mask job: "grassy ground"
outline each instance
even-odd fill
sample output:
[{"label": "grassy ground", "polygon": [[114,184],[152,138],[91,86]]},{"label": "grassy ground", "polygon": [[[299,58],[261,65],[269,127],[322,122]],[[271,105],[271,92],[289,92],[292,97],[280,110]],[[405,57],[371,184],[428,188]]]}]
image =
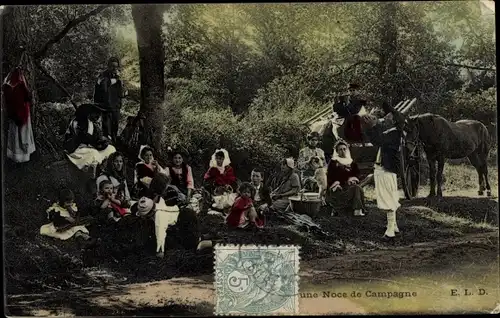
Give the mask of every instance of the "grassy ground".
[{"label": "grassy ground", "polygon": [[[74,298],[69,306],[79,315],[91,315],[164,314],[168,312],[179,314],[210,314],[209,305],[205,304],[191,306],[188,300],[185,304],[171,303],[165,304],[166,312],[136,304],[134,308],[123,306],[116,308],[100,307],[86,301],[86,297],[95,297],[112,292],[107,288],[101,292],[104,286],[114,286],[114,294],[120,294],[120,286],[126,283],[143,283],[187,276],[211,275],[213,270],[213,255],[169,250],[165,259],[159,260],[154,257],[151,247],[154,243],[146,238],[143,246],[136,245],[127,253],[120,253],[121,246],[111,239],[92,252],[81,252],[72,241],[60,242],[38,235],[39,227],[44,223],[45,211],[57,191],[48,177],[65,172],[48,170],[36,163],[29,163],[23,166],[6,166],[5,239],[8,305],[12,314],[27,314],[27,308],[50,308],[62,303],[72,289],[79,292],[77,302]],[[380,239],[385,227],[385,216],[376,209],[372,190],[367,189],[367,217],[359,219],[348,216],[331,217],[327,214],[318,217],[317,222],[332,235],[328,237],[318,237],[311,233],[301,231],[290,225],[278,222],[270,222],[264,230],[258,233],[239,231],[228,231],[217,216],[208,216],[201,218],[202,232],[225,243],[240,244],[296,244],[301,246],[301,258],[305,263],[342,255],[360,255],[374,251],[384,251],[390,248],[402,248],[442,240],[467,240],[467,236],[498,231],[498,204],[496,200],[476,197],[477,176],[471,167],[464,165],[454,166],[446,165],[445,198],[432,200],[420,198],[410,201],[402,200],[403,210],[398,216],[398,223],[403,233],[394,246],[389,246]],[[82,191],[77,196],[77,202],[83,209],[90,198]],[[495,194],[498,186],[497,168],[491,170],[491,182]],[[373,262],[368,262],[366,271],[375,270]],[[345,263],[342,270],[348,275],[349,263]],[[467,247],[459,246],[462,253],[469,254]],[[441,261],[440,255],[434,254],[436,264]],[[447,261],[451,262],[457,256],[453,253]],[[124,237],[129,233],[115,233],[120,237]],[[423,188],[421,193],[426,196],[428,189]],[[465,195],[456,196],[457,191],[462,191]],[[485,248],[489,250],[497,248],[490,246]],[[36,294],[27,300],[28,294]]]}]

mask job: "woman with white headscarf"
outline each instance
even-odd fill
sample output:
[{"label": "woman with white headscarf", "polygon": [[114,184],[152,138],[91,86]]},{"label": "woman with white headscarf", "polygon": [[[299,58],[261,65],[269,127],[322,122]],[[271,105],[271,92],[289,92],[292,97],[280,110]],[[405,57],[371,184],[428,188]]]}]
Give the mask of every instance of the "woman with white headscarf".
[{"label": "woman with white headscarf", "polygon": [[282,174],[281,181],[279,185],[271,194],[271,198],[273,202],[271,206],[270,205],[270,210],[276,212],[284,212],[288,207],[290,203],[289,198],[298,194],[301,186],[299,177],[295,170],[295,163],[293,158],[287,158],[283,160],[281,167]]},{"label": "woman with white headscarf", "polygon": [[363,191],[359,184],[360,171],[357,164],[351,157],[348,143],[342,140],[337,142],[334,148],[334,154],[328,166],[327,175],[327,184],[328,188],[326,196],[326,203],[330,206],[337,212],[341,210],[347,210],[354,211],[354,216],[364,216],[363,210],[364,208],[364,196]]},{"label": "woman with white headscarf", "polygon": [[227,189],[233,186],[236,181],[236,179],[233,168],[230,165],[231,162],[227,150],[223,149],[217,149],[212,156],[209,167],[208,171],[204,174],[204,181],[209,184],[207,186],[213,190],[220,188]]},{"label": "woman with white headscarf", "polygon": [[138,157],[140,161],[136,163],[134,171],[134,181],[135,193],[138,197],[142,197],[144,193],[148,188],[151,181],[157,173],[162,173],[168,176],[168,174],[159,164],[155,159],[153,154],[153,150],[150,146],[141,144]]}]

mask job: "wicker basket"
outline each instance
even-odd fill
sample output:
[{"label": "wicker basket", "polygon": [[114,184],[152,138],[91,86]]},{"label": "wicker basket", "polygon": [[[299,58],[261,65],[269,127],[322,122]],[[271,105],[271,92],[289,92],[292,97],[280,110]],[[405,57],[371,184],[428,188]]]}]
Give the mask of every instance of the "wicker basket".
[{"label": "wicker basket", "polygon": [[311,217],[316,217],[319,213],[322,205],[322,201],[318,198],[311,199],[307,199],[301,195],[296,197],[290,197],[290,204],[291,208],[295,213],[308,215]]}]

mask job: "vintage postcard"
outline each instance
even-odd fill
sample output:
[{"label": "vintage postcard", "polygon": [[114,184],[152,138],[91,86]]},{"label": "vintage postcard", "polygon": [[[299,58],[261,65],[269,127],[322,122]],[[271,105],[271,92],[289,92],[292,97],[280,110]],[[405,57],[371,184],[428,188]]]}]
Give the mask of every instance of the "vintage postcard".
[{"label": "vintage postcard", "polygon": [[461,314],[498,313],[500,309],[497,105],[495,4],[488,0],[471,1],[246,3],[19,5],[1,5],[2,141],[3,238],[5,311],[8,316],[278,316],[368,314]]}]

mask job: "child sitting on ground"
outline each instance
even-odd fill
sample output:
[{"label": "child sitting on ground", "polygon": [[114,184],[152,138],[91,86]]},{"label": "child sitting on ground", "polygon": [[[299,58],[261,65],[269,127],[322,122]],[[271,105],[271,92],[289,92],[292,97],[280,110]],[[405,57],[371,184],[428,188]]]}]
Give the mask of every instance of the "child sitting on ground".
[{"label": "child sitting on ground", "polygon": [[263,228],[265,221],[263,215],[259,215],[254,207],[252,198],[253,198],[255,193],[255,189],[249,182],[245,182],[241,184],[238,190],[239,194],[231,208],[230,212],[226,219],[226,222],[229,226],[239,228],[244,228],[248,226],[248,225],[252,225],[258,228]]},{"label": "child sitting on ground", "polygon": [[121,199],[119,194],[115,193],[113,185],[110,180],[103,180],[99,185],[99,191],[96,199],[95,200],[95,204],[99,211],[99,219],[106,217],[107,219],[112,221],[117,222],[124,216],[130,214],[130,210],[126,208],[127,204],[126,200]]},{"label": "child sitting on ground", "polygon": [[62,189],[59,194],[58,202],[52,204],[46,211],[48,220],[51,222],[40,227],[40,234],[51,237],[57,238],[61,240],[66,240],[74,236],[83,242],[89,247],[95,244],[95,240],[90,237],[89,232],[86,226],[90,224],[92,218],[80,218],[77,207],[74,201],[74,195],[72,191],[68,189]]}]

